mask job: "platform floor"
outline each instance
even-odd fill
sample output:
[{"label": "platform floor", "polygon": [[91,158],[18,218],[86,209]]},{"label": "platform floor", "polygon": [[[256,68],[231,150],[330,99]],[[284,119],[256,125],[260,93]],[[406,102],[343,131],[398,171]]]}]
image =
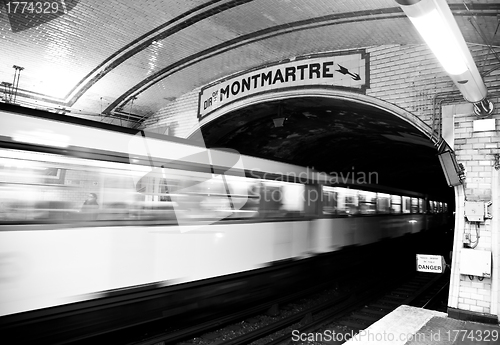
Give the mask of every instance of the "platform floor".
[{"label": "platform floor", "polygon": [[398,308],[345,343],[348,345],[380,344],[389,345],[424,345],[481,344],[500,344],[500,327],[496,325],[478,323],[453,319],[448,317],[445,313],[402,305]]}]

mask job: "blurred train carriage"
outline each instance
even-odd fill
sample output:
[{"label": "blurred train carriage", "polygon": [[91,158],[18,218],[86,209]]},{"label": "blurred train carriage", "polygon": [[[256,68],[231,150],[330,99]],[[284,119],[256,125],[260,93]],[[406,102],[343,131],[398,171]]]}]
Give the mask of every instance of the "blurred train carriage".
[{"label": "blurred train carriage", "polygon": [[[13,329],[37,316],[60,321],[54,314],[63,315],[62,308],[71,304],[76,311],[89,308],[85,301],[101,301],[116,292],[130,296],[145,289],[152,294],[164,293],[171,286],[188,286],[238,273],[252,271],[283,260],[305,258],[334,251],[346,246],[363,245],[437,227],[445,221],[446,203],[421,194],[373,185],[334,184],[329,175],[287,164],[243,156],[229,150],[210,150],[183,140],[154,136],[147,133],[64,116],[2,105],[0,121],[0,323]],[[164,299],[156,296],[158,307],[143,302],[144,313],[121,318],[119,312],[113,312],[118,327],[146,321],[154,308],[169,308]],[[89,192],[98,195],[98,216],[91,220],[82,218],[81,206]],[[93,321],[86,326],[98,333],[106,323]],[[83,331],[76,325],[65,325],[79,337]],[[43,332],[56,332],[54,327]]]}]

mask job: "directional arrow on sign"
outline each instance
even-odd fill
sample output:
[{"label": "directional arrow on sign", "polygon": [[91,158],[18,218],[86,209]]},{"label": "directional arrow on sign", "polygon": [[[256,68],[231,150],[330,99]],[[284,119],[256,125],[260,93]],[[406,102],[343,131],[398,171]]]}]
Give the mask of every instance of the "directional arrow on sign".
[{"label": "directional arrow on sign", "polygon": [[359,74],[353,73],[351,72],[346,68],[338,64],[338,65],[340,69],[336,71],[341,73],[345,75],[347,74],[351,76],[353,80],[361,80]]}]

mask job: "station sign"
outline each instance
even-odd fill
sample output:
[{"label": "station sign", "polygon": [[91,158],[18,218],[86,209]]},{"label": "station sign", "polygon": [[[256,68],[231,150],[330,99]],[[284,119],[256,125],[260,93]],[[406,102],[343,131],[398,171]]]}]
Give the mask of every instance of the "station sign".
[{"label": "station sign", "polygon": [[446,266],[445,260],[444,260],[443,256],[434,255],[430,255],[416,254],[416,269],[418,272],[439,273],[443,273]]},{"label": "station sign", "polygon": [[353,51],[334,53],[324,53],[293,58],[241,72],[206,86],[201,89],[199,96],[198,116],[200,120],[205,117],[211,112],[237,100],[262,93],[275,91],[281,89],[312,87],[329,87],[346,89],[364,93],[369,86],[369,53],[363,49]]}]

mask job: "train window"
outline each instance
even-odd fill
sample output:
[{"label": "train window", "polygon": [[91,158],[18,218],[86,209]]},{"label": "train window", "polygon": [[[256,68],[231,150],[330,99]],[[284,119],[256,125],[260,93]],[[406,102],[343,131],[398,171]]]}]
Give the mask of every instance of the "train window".
[{"label": "train window", "polygon": [[[140,179],[137,183],[135,188],[137,192],[144,196],[144,200],[142,201],[148,202],[171,201],[169,193],[172,188],[172,181],[168,181],[160,175],[158,176],[150,176],[146,175]],[[106,190],[108,188],[105,186]]]},{"label": "train window", "polygon": [[223,192],[228,201],[233,213],[235,217],[246,217],[255,216],[258,210],[259,198],[260,198],[259,194],[258,185],[252,180],[238,176],[225,176],[222,182],[224,187]]},{"label": "train window", "polygon": [[417,198],[411,198],[411,213],[418,213],[419,211],[419,199]]},{"label": "train window", "polygon": [[403,196],[402,199],[403,200],[402,205],[402,212],[405,213],[410,213],[411,211],[411,198],[407,196]]},{"label": "train window", "polygon": [[381,193],[377,193],[377,211],[380,213],[390,213],[390,196],[389,194]]},{"label": "train window", "polygon": [[323,198],[322,202],[323,206],[323,214],[334,214],[336,213],[337,203],[337,195],[334,188],[326,186],[322,186],[323,192]]},{"label": "train window", "polygon": [[101,216],[112,214],[120,219],[129,218],[128,205],[134,202],[136,194],[133,179],[143,173],[128,165],[110,162],[99,162],[57,155],[15,150],[0,150],[0,220],[11,222],[26,222],[35,223],[85,221],[97,220]]},{"label": "train window", "polygon": [[345,188],[340,187],[336,187],[335,189],[337,193],[337,214],[346,214],[350,215],[358,213],[358,208],[359,204],[358,199],[358,191],[356,190]]},{"label": "train window", "polygon": [[419,213],[424,213],[425,211],[424,207],[425,203],[424,202],[425,200],[421,198],[418,199],[419,203]]},{"label": "train window", "polygon": [[304,189],[303,185],[277,181],[247,179],[242,177],[213,175],[207,174],[205,181],[196,182],[192,187],[184,182],[185,187],[176,192],[182,194],[178,202],[182,209],[190,209],[190,217],[222,220],[231,217],[243,218],[259,216],[264,217],[282,217],[286,215],[294,215],[301,214],[305,208],[303,199]]},{"label": "train window", "polygon": [[346,199],[345,201],[346,195],[344,188],[335,188],[336,197],[336,201],[337,205],[336,212],[339,214],[346,214],[346,209],[345,205]]},{"label": "train window", "polygon": [[376,205],[377,195],[375,192],[363,191],[359,191],[358,195],[359,201],[359,209],[361,214],[375,214],[376,212]]},{"label": "train window", "polygon": [[234,208],[227,184],[224,180],[221,175],[217,175],[213,176],[207,175],[207,179],[199,183],[198,195],[191,195],[191,200],[193,197],[198,198],[199,202],[197,210],[199,213],[200,218],[208,218],[223,219],[231,215]]},{"label": "train window", "polygon": [[[135,165],[82,159],[50,154],[32,153],[22,151],[0,150],[0,221],[9,221],[50,222],[55,220],[65,222],[96,220],[110,221],[119,220],[152,220],[175,224],[183,220],[191,222],[197,219],[221,220],[232,217],[276,216],[280,217],[303,215],[305,200],[305,185],[286,182],[250,179],[242,176],[226,176],[207,173],[164,168],[151,169],[147,167]],[[86,211],[89,207],[82,207],[91,193],[96,196],[91,213]]]},{"label": "train window", "polygon": [[432,213],[436,213],[437,212],[436,203],[435,201],[430,201],[430,210]]},{"label": "train window", "polygon": [[259,215],[264,217],[281,216],[296,216],[304,214],[305,196],[305,187],[301,184],[278,181],[257,180],[252,182],[254,189],[258,194],[258,206],[257,210]]},{"label": "train window", "polygon": [[282,205],[281,210],[289,215],[300,214],[304,212],[304,208],[305,200],[304,201],[305,188],[303,184],[284,182],[282,182],[282,190],[283,194]]},{"label": "train window", "polygon": [[402,208],[401,207],[401,196],[395,195],[391,195],[391,213],[401,213]]},{"label": "train window", "polygon": [[363,191],[359,191],[358,195],[359,199],[359,202],[368,203],[376,203],[376,199],[377,195],[375,192]]},{"label": "train window", "polygon": [[163,201],[171,201],[171,198],[169,194],[169,188],[167,179],[163,178],[159,180],[159,194],[158,199],[160,202]]},{"label": "train window", "polygon": [[[7,221],[51,222],[55,220],[65,222],[96,220],[110,221],[119,220],[130,220],[161,221],[167,224],[174,224],[184,220],[191,222],[198,219],[221,220],[233,217],[276,216],[280,217],[303,215],[305,206],[305,185],[278,181],[260,180],[239,176],[214,175],[209,173],[165,168],[156,168],[152,170],[147,166],[81,159],[53,154],[36,153],[14,150],[0,150],[0,222]],[[92,214],[83,211],[91,208],[82,206],[91,193],[95,194],[97,201],[93,201]]]},{"label": "train window", "polygon": [[[176,215],[178,220],[188,219],[202,219],[221,220],[234,217],[240,218],[253,217],[259,214],[260,196],[260,192],[265,193],[264,184],[261,189],[257,180],[252,180],[237,176],[230,176],[214,175],[206,173],[182,172],[168,171],[169,179],[168,186],[170,189],[172,199],[176,205]],[[270,195],[277,200],[281,198],[276,191]]]}]

